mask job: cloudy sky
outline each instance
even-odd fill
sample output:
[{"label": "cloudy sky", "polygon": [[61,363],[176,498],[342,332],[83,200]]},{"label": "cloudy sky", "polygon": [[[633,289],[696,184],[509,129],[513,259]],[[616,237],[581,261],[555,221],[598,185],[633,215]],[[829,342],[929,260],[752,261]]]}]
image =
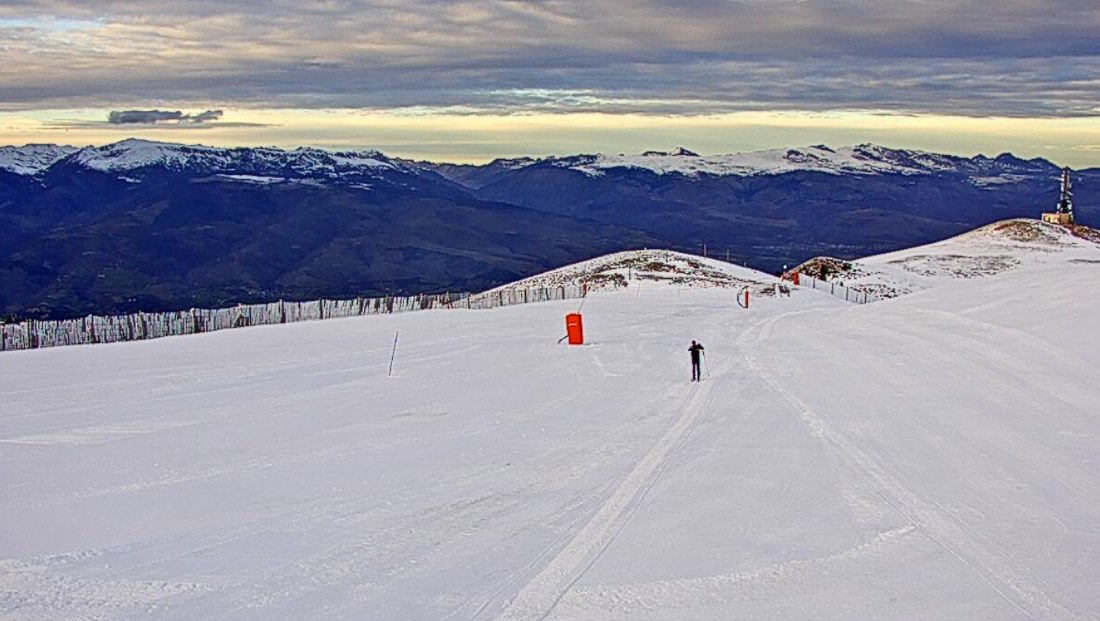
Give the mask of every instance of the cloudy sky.
[{"label": "cloudy sky", "polygon": [[430,0],[124,1],[4,0],[0,5],[0,145],[39,142],[98,145],[130,136],[208,144],[379,148],[390,154],[450,161],[481,161],[500,156],[636,151],[682,145],[705,154],[822,143],[838,146],[866,142],[963,154],[1013,152],[1075,166],[1100,166],[1100,3],[1095,0],[483,0],[474,2]]}]

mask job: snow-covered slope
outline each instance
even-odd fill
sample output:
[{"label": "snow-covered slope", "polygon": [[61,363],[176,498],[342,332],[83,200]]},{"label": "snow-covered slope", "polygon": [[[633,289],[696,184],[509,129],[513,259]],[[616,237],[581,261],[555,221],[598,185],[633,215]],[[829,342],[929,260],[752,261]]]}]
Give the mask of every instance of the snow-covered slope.
[{"label": "snow-covered slope", "polygon": [[29,144],[21,147],[9,146],[0,146],[0,169],[20,175],[36,175],[45,170],[59,160],[79,150],[75,147],[46,144]]},{"label": "snow-covered slope", "polygon": [[360,172],[373,169],[396,169],[403,166],[376,151],[355,151],[333,152],[312,148],[300,148],[289,151],[275,148],[223,148],[165,143],[136,139],[127,140],[101,147],[87,147],[72,155],[70,160],[74,163],[91,169],[108,172],[121,172],[156,166],[172,170],[192,170],[211,173],[221,173],[247,171],[266,172],[289,172],[297,175],[317,177],[336,177],[346,172]]},{"label": "snow-covered slope", "polygon": [[866,291],[880,298],[890,298],[931,288],[954,281],[986,277],[1034,266],[1055,266],[1081,263],[1100,264],[1100,232],[1082,226],[1064,227],[1030,219],[1015,219],[991,224],[971,232],[933,244],[851,261],[825,257],[817,257],[790,270],[818,276],[826,275],[828,280],[840,282],[857,291]]},{"label": "snow-covered slope", "polygon": [[[556,345],[572,300],[483,311],[447,310],[243,329],[134,343],[0,354],[0,619],[544,619],[1085,620],[1100,616],[1100,428],[1094,370],[1100,365],[1099,290],[1096,262],[1035,260],[994,278],[967,279],[885,304],[854,306],[802,289],[739,309],[727,288],[631,287],[590,297],[584,309],[587,346]],[[707,378],[689,383],[688,340],[705,344]],[[386,374],[397,329],[400,334],[392,378]]]},{"label": "snow-covered slope", "polygon": [[[59,162],[102,172],[125,173],[151,168],[207,174],[235,174],[247,182],[256,176],[268,176],[280,180],[288,178],[332,179],[347,176],[370,176],[387,170],[415,174],[422,172],[422,168],[405,161],[389,158],[377,151],[333,151],[304,147],[291,150],[284,150],[272,147],[246,148],[222,148],[159,142],[132,138],[104,146],[79,148],[51,145],[29,145],[22,147],[0,147],[0,169],[22,175],[38,175]],[[135,183],[141,180],[125,177]]]},{"label": "snow-covered slope", "polygon": [[308,147],[286,150],[273,147],[251,147],[224,148],[161,142],[131,138],[113,144],[80,148],[67,146],[50,145],[0,146],[0,169],[26,176],[38,175],[62,161],[81,167],[103,172],[125,173],[153,167],[176,171],[190,171],[207,174],[276,175],[278,179],[301,177],[328,179],[351,175],[362,176],[387,171],[398,171],[415,174],[423,171],[423,167],[400,159],[390,158],[375,150],[332,151]]},{"label": "snow-covered slope", "polygon": [[555,166],[575,169],[597,177],[609,169],[623,168],[645,169],[660,174],[735,176],[773,175],[798,171],[820,172],[837,175],[871,175],[882,174],[923,175],[950,173],[968,175],[974,184],[983,185],[1015,182],[1026,176],[1053,171],[1053,165],[1042,160],[1026,161],[1007,155],[991,158],[981,156],[967,158],[910,150],[893,149],[869,144],[834,149],[821,145],[795,149],[781,149],[708,156],[701,156],[681,148],[671,152],[647,152],[641,155],[590,155],[544,160]]},{"label": "snow-covered slope", "polygon": [[621,287],[666,286],[696,288],[718,287],[739,289],[747,287],[768,293],[774,292],[774,284],[779,283],[779,279],[765,273],[718,260],[673,251],[644,249],[616,253],[577,263],[499,287],[485,293],[491,294],[499,290],[548,287],[567,285],[587,286],[589,290],[617,289]]}]

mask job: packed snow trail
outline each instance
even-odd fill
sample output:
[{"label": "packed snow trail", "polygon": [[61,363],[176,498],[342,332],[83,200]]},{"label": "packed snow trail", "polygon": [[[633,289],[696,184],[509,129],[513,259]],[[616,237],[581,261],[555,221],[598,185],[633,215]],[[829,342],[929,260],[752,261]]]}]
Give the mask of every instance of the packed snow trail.
[{"label": "packed snow trail", "polygon": [[[571,303],[548,303],[480,312],[446,311],[263,327],[136,343],[16,352],[0,358],[0,619],[601,619],[1093,619],[1099,616],[1100,424],[1093,369],[1100,365],[1099,293],[1079,283],[1095,281],[1096,264],[1081,263],[960,284],[889,302],[856,307],[810,291],[737,308],[731,291],[652,289],[594,296],[584,305],[587,346],[555,345]],[[686,349],[692,337],[702,341],[714,366],[710,379],[693,386]],[[393,377],[386,377],[395,329],[402,337]]]},{"label": "packed snow trail", "polygon": [[[765,352],[779,318],[775,318],[756,333],[756,341],[746,357],[752,369],[772,387],[774,391],[793,406],[815,435],[821,438],[846,461],[870,479],[884,501],[900,514],[918,531],[954,556],[1002,598],[1028,618],[1085,619],[1078,611],[1070,611],[1051,597],[1042,581],[1022,563],[992,541],[987,540],[961,520],[952,516],[934,503],[921,498],[891,474],[883,456],[874,456],[857,447],[843,434],[834,429],[813,409],[775,377],[789,377],[784,368],[765,369],[756,362],[757,352]],[[898,332],[893,325],[872,336],[885,340]],[[839,343],[831,343],[835,352],[853,346],[853,342]],[[864,380],[875,377],[869,374]]]},{"label": "packed snow trail", "polygon": [[[1040,285],[1021,275],[988,283],[985,291],[954,289],[884,304],[822,312],[787,312],[745,329],[738,340],[746,358],[734,431],[699,432],[681,454],[701,457],[670,466],[664,481],[596,565],[560,602],[551,619],[765,618],[1092,619],[1100,617],[1100,598],[1092,587],[1100,557],[1100,539],[1090,525],[1100,520],[1100,467],[1086,446],[1096,448],[1100,418],[1088,374],[1098,361],[1097,333],[1087,330],[1094,305],[1080,303],[1081,288],[1067,285],[1089,278],[1095,268],[1052,269]],[[757,434],[766,423],[781,431],[784,442],[808,443],[796,454],[817,464],[791,477],[781,471],[761,473],[754,457],[732,453],[784,444]],[[690,514],[677,513],[676,498],[704,496],[688,472],[731,473],[721,490],[732,499],[696,504]],[[779,513],[763,520],[752,513],[772,511],[773,502],[755,479],[786,478],[797,492],[780,487]],[[666,569],[638,570],[646,558],[637,552],[662,538],[674,540],[653,553]],[[743,563],[743,556],[767,557],[753,550],[772,541],[782,547],[771,564]],[[818,484],[833,490],[815,503],[799,502],[789,494],[816,494]],[[792,540],[774,540],[785,518],[792,520]],[[822,541],[801,545],[795,540],[817,532]],[[836,514],[822,531],[813,517]],[[788,518],[790,507],[802,507],[805,513]]]},{"label": "packed snow trail", "polygon": [[[700,417],[712,406],[712,382],[708,380],[697,384],[693,384],[681,408],[681,413],[669,429],[640,460],[593,516],[575,536],[509,604],[497,618],[503,621],[545,618],[568,588],[597,560],[602,552],[624,526],[667,464],[669,456],[687,440]],[[728,359],[714,371],[720,377],[731,372],[734,364]]]},{"label": "packed snow trail", "polygon": [[[12,353],[0,359],[4,409],[0,422],[0,522],[0,558],[11,559],[0,574],[0,618],[144,617],[154,607],[162,618],[345,618],[367,610],[388,618],[427,619],[480,613],[490,619],[568,543],[682,414],[683,396],[689,392],[687,343],[709,308],[732,308],[726,292],[672,292],[600,296],[585,305],[588,347],[557,346],[563,315],[574,304],[544,304],[484,312],[450,311],[255,328],[160,341]],[[400,364],[385,378],[396,326],[401,328]],[[165,586],[140,598],[132,597],[147,583]],[[86,604],[81,593],[98,593]]]}]

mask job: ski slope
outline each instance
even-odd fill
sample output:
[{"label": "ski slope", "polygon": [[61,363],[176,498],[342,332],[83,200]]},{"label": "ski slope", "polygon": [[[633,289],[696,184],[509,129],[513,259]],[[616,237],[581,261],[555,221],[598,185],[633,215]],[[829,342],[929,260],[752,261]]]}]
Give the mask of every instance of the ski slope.
[{"label": "ski slope", "polygon": [[880,298],[890,298],[930,289],[961,279],[979,279],[1016,270],[1063,264],[1100,261],[1100,232],[1084,226],[1069,228],[1032,219],[1021,218],[996,222],[936,243],[850,261],[845,261],[829,257],[817,257],[791,269],[817,276],[824,265],[829,271],[829,280],[841,282],[855,290],[868,292]]},{"label": "ski slope", "polygon": [[[748,311],[736,306],[734,289],[648,285],[592,295],[583,306],[587,346],[556,345],[576,300],[479,311],[446,310],[250,328],[144,342],[11,352],[0,358],[0,619],[982,619],[1097,619],[1100,604],[1100,417],[1095,380],[1099,356],[1097,262],[1049,259],[983,278],[958,279],[897,299],[858,307],[804,288],[787,297],[754,297]],[[692,385],[686,348],[693,337],[706,345],[708,378]],[[386,376],[395,331],[401,332],[392,378]]]}]

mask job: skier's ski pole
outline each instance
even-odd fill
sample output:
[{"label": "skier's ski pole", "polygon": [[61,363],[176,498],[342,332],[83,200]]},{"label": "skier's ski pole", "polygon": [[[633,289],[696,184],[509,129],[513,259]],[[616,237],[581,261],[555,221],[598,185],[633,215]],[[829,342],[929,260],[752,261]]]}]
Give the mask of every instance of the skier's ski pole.
[{"label": "skier's ski pole", "polygon": [[701,352],[702,356],[702,361],[703,361],[706,372],[706,376],[709,380],[710,374],[709,363],[706,363],[706,359],[705,352]]},{"label": "skier's ski pole", "polygon": [[391,354],[391,358],[387,375],[388,377],[392,375],[392,371],[398,340],[399,330],[395,331],[395,335],[392,353]]}]

